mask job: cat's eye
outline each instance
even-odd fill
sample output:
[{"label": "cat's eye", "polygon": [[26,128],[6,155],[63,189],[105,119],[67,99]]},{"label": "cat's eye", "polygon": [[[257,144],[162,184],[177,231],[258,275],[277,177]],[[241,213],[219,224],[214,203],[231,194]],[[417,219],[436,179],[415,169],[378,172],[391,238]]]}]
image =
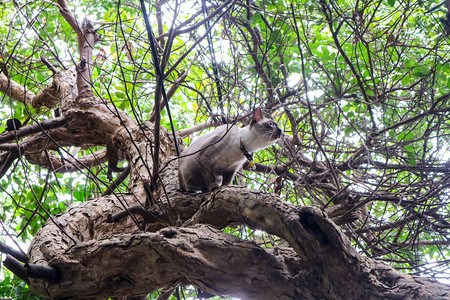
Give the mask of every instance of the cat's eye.
[{"label": "cat's eye", "polygon": [[269,124],[269,126],[274,127],[275,125],[275,123],[271,121],[267,124]]}]

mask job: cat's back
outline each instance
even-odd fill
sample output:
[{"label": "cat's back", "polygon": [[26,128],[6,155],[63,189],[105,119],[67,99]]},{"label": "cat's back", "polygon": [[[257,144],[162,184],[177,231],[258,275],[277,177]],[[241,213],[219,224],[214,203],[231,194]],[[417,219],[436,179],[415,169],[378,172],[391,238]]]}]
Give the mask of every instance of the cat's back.
[{"label": "cat's back", "polygon": [[231,141],[231,137],[236,135],[239,127],[227,124],[218,127],[210,132],[200,136],[196,139],[181,153],[182,155],[191,154],[195,152],[213,152],[217,153],[224,149],[228,146],[229,148]]}]

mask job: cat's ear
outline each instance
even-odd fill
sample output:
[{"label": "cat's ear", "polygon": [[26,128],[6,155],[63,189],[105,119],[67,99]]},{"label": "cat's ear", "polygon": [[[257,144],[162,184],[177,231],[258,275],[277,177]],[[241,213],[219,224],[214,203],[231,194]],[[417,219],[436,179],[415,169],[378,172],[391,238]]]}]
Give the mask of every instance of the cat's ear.
[{"label": "cat's ear", "polygon": [[252,123],[254,123],[259,122],[262,118],[263,120],[263,115],[261,109],[259,108],[257,108],[254,113]]}]

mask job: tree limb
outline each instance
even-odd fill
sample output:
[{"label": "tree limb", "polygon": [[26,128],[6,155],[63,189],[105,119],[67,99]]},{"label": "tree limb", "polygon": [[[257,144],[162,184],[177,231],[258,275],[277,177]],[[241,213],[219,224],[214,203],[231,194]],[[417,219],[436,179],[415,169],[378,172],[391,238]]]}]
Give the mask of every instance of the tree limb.
[{"label": "tree limb", "polygon": [[[109,230],[107,239],[100,238],[99,234],[114,224],[119,230],[117,223],[104,223],[108,219],[99,201],[116,201],[112,198],[103,198],[88,202],[68,210],[64,215],[79,224],[84,224],[86,216],[83,211],[89,211],[89,219],[99,225],[92,227],[79,227],[88,239],[68,249],[61,242],[58,235],[51,234],[53,225],[47,225],[38,233],[30,250],[32,260],[44,261],[58,268],[62,275],[61,282],[44,287],[40,281],[32,280],[31,287],[41,294],[46,293],[49,298],[102,296],[106,297],[144,294],[163,287],[168,288],[178,284],[192,284],[211,294],[228,295],[250,299],[273,299],[283,295],[290,299],[358,299],[366,295],[373,295],[374,299],[391,299],[394,294],[421,299],[445,299],[436,297],[449,292],[445,285],[427,282],[426,286],[413,278],[379,262],[363,257],[354,250],[347,239],[333,223],[317,208],[295,206],[281,201],[275,196],[239,187],[225,187],[211,194],[188,196],[182,193],[172,194],[171,199],[182,201],[187,198],[207,199],[194,216],[181,228],[167,227],[156,232],[140,232],[128,233],[123,231],[123,225],[128,223],[129,219],[120,220],[122,232],[115,234]],[[281,237],[289,242],[292,249],[277,248],[267,249],[214,229],[210,225],[222,228],[234,223],[243,223],[252,228],[258,228]],[[289,270],[285,266],[284,261],[289,261]],[[40,251],[45,243],[45,252]],[[173,209],[177,210],[179,206],[173,205]]]}]

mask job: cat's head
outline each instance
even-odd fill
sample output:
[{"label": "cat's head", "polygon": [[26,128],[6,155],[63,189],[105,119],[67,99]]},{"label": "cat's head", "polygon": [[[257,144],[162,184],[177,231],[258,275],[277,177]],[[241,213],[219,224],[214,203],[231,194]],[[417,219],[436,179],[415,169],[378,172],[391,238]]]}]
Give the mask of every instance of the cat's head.
[{"label": "cat's head", "polygon": [[260,137],[264,142],[268,144],[267,147],[275,143],[277,139],[281,138],[282,131],[274,120],[264,117],[260,108],[255,110],[252,121],[249,123],[250,130],[254,135]]}]

